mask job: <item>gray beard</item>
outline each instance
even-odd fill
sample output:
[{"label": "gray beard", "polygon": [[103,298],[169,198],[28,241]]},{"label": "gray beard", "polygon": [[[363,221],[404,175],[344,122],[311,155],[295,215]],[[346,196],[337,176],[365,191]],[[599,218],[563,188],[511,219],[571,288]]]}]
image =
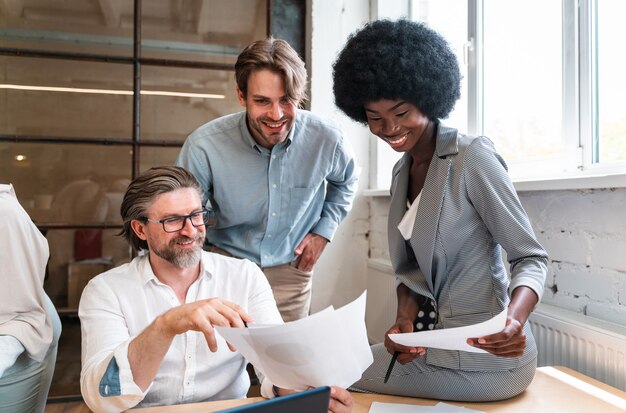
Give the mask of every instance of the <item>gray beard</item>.
[{"label": "gray beard", "polygon": [[198,264],[201,258],[201,252],[202,250],[200,246],[196,246],[194,249],[185,251],[185,250],[180,251],[176,252],[173,248],[167,248],[163,250],[154,249],[153,252],[158,256],[163,259],[180,268],[189,268],[194,266]]},{"label": "gray beard", "polygon": [[169,262],[176,266],[180,268],[189,268],[194,266],[198,264],[201,258],[200,248],[181,254],[173,256]]}]

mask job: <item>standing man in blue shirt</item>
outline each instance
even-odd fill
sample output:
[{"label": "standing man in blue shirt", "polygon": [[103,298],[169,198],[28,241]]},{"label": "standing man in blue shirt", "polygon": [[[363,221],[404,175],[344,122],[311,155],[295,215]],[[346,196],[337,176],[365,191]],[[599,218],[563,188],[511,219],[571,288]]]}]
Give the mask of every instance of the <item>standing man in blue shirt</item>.
[{"label": "standing man in blue shirt", "polygon": [[298,107],[306,98],[306,71],[304,63],[286,41],[270,38],[252,43],[242,51],[235,65],[238,98],[245,111],[218,118],[201,126],[188,137],[177,160],[177,165],[186,168],[198,179],[206,194],[202,202],[215,212],[217,224],[206,231],[209,250],[251,260],[261,267],[271,286],[280,312],[285,322],[308,316],[311,299],[311,278],[314,266],[352,205],[357,184],[357,168],[338,126]]}]

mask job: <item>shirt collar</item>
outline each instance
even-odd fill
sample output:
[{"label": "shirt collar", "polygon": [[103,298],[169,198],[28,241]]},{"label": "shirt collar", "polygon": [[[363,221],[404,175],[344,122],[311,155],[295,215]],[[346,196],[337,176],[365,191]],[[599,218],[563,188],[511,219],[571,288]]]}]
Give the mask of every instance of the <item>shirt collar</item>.
[{"label": "shirt collar", "polygon": [[134,259],[137,260],[137,271],[141,280],[143,286],[152,280],[157,283],[160,282],[154,273],[151,267],[149,260],[149,254],[146,250],[144,254]]},{"label": "shirt collar", "polygon": [[8,193],[15,197],[16,197],[16,195],[13,187],[12,184],[0,184],[0,193]]},{"label": "shirt collar", "polygon": [[201,253],[201,266],[199,278],[205,278],[209,279],[212,278],[214,270],[214,265],[210,254],[203,250]]},{"label": "shirt collar", "polygon": [[[153,281],[158,284],[163,284],[155,275],[150,264],[149,255],[146,251],[145,255],[135,258],[137,261],[137,269],[142,285],[146,285],[148,282]],[[209,279],[212,275],[211,270],[213,268],[212,263],[207,258],[208,255],[202,250],[200,263],[201,267],[198,279],[205,278]]]}]

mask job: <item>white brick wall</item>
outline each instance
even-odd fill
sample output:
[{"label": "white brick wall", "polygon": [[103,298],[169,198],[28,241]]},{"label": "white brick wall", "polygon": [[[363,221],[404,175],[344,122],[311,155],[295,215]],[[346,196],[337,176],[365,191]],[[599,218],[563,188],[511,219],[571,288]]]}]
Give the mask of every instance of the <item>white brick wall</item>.
[{"label": "white brick wall", "polygon": [[370,258],[377,259],[390,259],[389,255],[387,237],[387,218],[390,201],[390,197],[386,196],[379,197],[371,197],[370,200],[370,237],[369,235]]},{"label": "white brick wall", "polygon": [[[520,199],[528,214],[538,239],[547,250],[551,258],[543,302],[592,317],[626,326],[626,189],[549,191],[521,192]],[[388,259],[386,225],[389,197],[372,197],[370,201],[370,258]]]},{"label": "white brick wall", "polygon": [[347,145],[353,151],[357,164],[361,169],[359,188],[352,210],[339,227],[332,241],[326,248],[315,268],[312,293],[312,314],[333,304],[337,309],[358,297],[366,287],[366,264],[368,256],[369,214],[368,198],[361,197],[361,192],[366,188],[369,174],[369,143],[367,130],[341,114],[334,104],[334,97],[332,91],[332,75],[329,69],[349,34],[362,25],[369,17],[369,3],[358,0],[346,0],[339,2],[332,0],[315,0],[306,2],[310,17],[309,51],[309,60],[311,109],[314,113],[335,119],[342,129]]},{"label": "white brick wall", "polygon": [[588,316],[619,324],[626,325],[626,188],[613,189],[521,192],[520,198],[530,218],[538,239],[547,250],[551,259],[550,269],[551,275],[547,278],[543,302],[584,314]]}]

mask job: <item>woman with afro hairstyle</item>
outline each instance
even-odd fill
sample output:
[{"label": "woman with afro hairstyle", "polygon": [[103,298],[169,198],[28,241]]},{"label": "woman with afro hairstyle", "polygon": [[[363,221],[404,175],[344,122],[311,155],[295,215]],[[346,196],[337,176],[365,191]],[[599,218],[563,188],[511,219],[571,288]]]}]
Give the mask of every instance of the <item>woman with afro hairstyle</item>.
[{"label": "woman with afro hairstyle", "polygon": [[[488,401],[510,398],[522,392],[531,383],[536,367],[537,348],[527,319],[542,295],[547,269],[547,253],[538,242],[508,175],[505,162],[495,151],[493,143],[486,137],[467,136],[441,124],[440,120],[447,117],[460,95],[460,74],[457,61],[444,38],[423,24],[405,20],[391,21],[382,20],[369,23],[350,37],[333,67],[334,91],[337,106],[353,119],[368,126],[371,132],[404,155],[393,168],[388,226],[389,251],[397,282],[398,303],[396,321],[387,332],[384,344],[373,345],[374,362],[354,385],[353,390],[457,401]],[[468,338],[465,351],[403,346],[390,341],[388,334],[410,332],[429,328],[440,329],[467,326],[485,321],[506,310],[505,328],[492,335]],[[398,359],[386,384],[385,376],[393,353]],[[502,249],[506,250],[511,276],[507,275],[502,258]],[[421,323],[426,314],[433,318],[432,326]]]}]

